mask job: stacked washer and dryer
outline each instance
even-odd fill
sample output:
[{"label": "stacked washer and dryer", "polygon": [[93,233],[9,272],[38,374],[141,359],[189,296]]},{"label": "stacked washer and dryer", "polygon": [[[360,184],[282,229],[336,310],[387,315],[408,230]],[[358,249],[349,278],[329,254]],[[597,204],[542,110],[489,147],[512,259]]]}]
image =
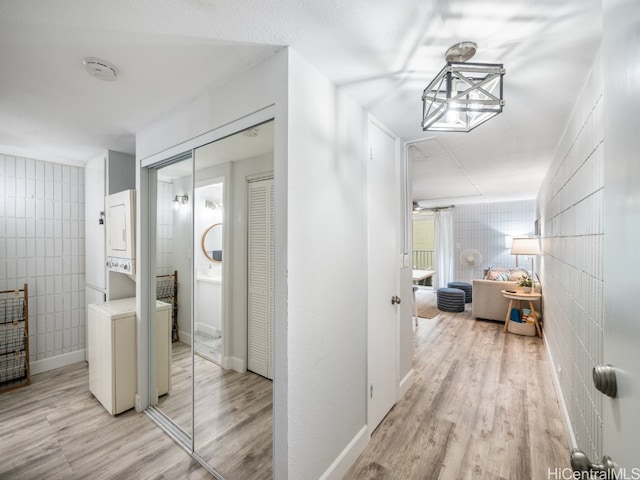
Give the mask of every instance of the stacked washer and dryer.
[{"label": "stacked washer and dryer", "polygon": [[[87,311],[87,358],[89,365],[89,389],[110,414],[114,415],[130,409],[134,407],[137,387],[137,350],[136,297],[130,297],[89,304]],[[127,190],[105,197],[106,249],[106,268],[111,272],[127,276],[134,282],[135,276],[135,191]],[[171,362],[171,305],[156,300],[156,336],[155,340],[156,354],[156,384],[158,396],[168,393],[170,386]]]}]

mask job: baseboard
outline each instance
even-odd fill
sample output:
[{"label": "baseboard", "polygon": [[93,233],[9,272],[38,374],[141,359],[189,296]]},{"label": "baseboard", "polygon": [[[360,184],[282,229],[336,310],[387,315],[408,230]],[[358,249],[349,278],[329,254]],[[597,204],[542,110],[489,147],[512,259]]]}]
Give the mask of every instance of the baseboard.
[{"label": "baseboard", "polygon": [[570,449],[578,448],[577,442],[565,400],[556,368],[555,362],[545,335],[544,342],[545,348],[549,362],[554,387],[560,408],[566,435],[569,442]]},{"label": "baseboard", "polygon": [[398,397],[396,400],[396,402],[400,400],[407,392],[414,383],[415,377],[413,368],[411,369],[405,377],[401,381],[398,388]]},{"label": "baseboard", "polygon": [[30,373],[33,375],[41,373],[77,363],[86,361],[86,353],[85,349],[67,353],[44,359],[30,362]]},{"label": "baseboard", "polygon": [[340,480],[342,478],[364,450],[369,442],[370,436],[367,425],[362,427],[362,428],[323,474],[320,478],[320,480]]},{"label": "baseboard", "polygon": [[223,356],[221,362],[223,368],[227,369],[231,369],[236,371],[242,373],[246,372],[246,366],[244,360],[236,357],[229,357]]},{"label": "baseboard", "polygon": [[201,332],[212,337],[219,337],[221,334],[219,330],[212,326],[200,322],[196,322],[195,327],[195,332]]},{"label": "baseboard", "polygon": [[180,342],[184,343],[188,345],[191,345],[191,336],[190,332],[179,330],[179,336]]}]

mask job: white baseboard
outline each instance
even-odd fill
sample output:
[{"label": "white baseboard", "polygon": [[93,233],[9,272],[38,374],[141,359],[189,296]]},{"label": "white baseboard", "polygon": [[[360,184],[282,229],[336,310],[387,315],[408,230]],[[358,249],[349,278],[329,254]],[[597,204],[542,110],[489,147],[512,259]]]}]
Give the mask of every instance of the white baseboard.
[{"label": "white baseboard", "polygon": [[212,337],[215,337],[220,336],[220,330],[214,327],[204,323],[200,322],[196,322],[195,327],[195,332],[201,332]]},{"label": "white baseboard", "polygon": [[236,357],[231,357],[223,356],[221,361],[223,368],[228,369],[232,369],[238,372],[242,373],[246,372],[246,366],[244,360]]},{"label": "white baseboard", "polygon": [[545,348],[549,362],[551,373],[556,394],[560,408],[566,435],[569,442],[570,449],[578,448],[577,442],[563,393],[557,371],[555,362],[545,335],[544,342]]},{"label": "white baseboard", "polygon": [[179,336],[180,342],[184,343],[188,345],[191,345],[191,336],[190,332],[179,330]]},{"label": "white baseboard", "polygon": [[398,397],[396,400],[396,402],[400,400],[414,383],[415,379],[414,371],[412,368],[405,377],[401,381],[399,385],[398,392]]},{"label": "white baseboard", "polygon": [[342,478],[364,450],[370,439],[369,428],[365,425],[362,428],[323,474],[320,478],[320,480],[340,480]]},{"label": "white baseboard", "polygon": [[82,349],[74,352],[66,353],[61,355],[31,362],[30,363],[30,371],[31,375],[37,374],[52,370],[73,364],[86,361],[86,350]]}]

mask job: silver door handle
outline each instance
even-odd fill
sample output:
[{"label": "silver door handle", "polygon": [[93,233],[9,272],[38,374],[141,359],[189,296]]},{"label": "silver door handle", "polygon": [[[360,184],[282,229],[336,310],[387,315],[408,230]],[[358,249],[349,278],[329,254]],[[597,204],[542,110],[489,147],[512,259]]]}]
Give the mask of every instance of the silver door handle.
[{"label": "silver door handle", "polygon": [[597,390],[610,397],[615,398],[617,394],[617,381],[614,366],[607,364],[593,366],[592,375],[594,384]]},{"label": "silver door handle", "polygon": [[571,465],[574,472],[606,472],[606,477],[599,476],[596,478],[615,478],[614,475],[615,465],[611,457],[604,455],[600,463],[592,463],[584,452],[578,449],[573,449],[571,452]]},{"label": "silver door handle", "polygon": [[392,296],[391,300],[391,304],[393,305],[402,303],[401,302],[401,299],[397,296]]}]

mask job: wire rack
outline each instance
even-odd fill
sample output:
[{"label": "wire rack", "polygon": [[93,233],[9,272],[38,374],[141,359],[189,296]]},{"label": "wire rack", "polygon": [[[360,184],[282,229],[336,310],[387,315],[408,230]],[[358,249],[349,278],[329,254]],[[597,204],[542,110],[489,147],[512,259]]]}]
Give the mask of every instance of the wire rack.
[{"label": "wire rack", "polygon": [[28,343],[28,284],[24,284],[22,289],[0,291],[0,392],[30,384],[29,352]]},{"label": "wire rack", "polygon": [[171,304],[172,308],[172,342],[178,341],[179,339],[177,316],[178,308],[178,272],[174,271],[172,274],[164,275],[158,275],[156,281],[156,299]]}]

